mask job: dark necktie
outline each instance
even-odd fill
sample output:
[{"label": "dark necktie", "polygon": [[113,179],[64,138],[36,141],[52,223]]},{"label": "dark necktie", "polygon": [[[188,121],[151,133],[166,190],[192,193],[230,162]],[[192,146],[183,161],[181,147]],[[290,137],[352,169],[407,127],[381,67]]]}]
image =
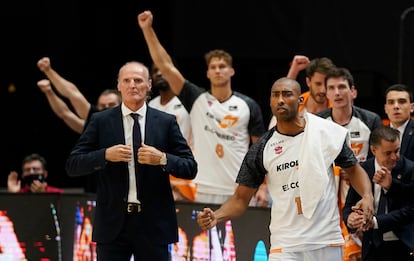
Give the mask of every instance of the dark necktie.
[{"label": "dark necktie", "polygon": [[[382,215],[386,213],[387,197],[385,194],[383,189],[381,188],[380,198],[379,201],[376,215]],[[383,241],[383,233],[380,232],[379,229],[374,229],[373,234],[373,241],[376,247],[379,247],[380,245]]]},{"label": "dark necktie", "polygon": [[381,215],[386,213],[386,211],[387,199],[383,189],[381,189],[381,192],[378,206],[377,213],[377,214]]},{"label": "dark necktie", "polygon": [[[141,145],[141,133],[139,121],[139,114],[135,113],[130,113],[131,116],[134,120],[132,135],[133,143],[133,152],[135,169],[135,173],[137,184],[141,184],[142,181],[139,174],[138,167],[139,166],[138,161],[137,154],[138,150]],[[140,198],[139,191],[139,186],[137,186],[137,196],[138,200]]]},{"label": "dark necktie", "polygon": [[139,121],[139,114],[135,113],[130,113],[131,117],[134,119],[133,132],[133,140],[134,156],[135,157],[137,156],[135,152],[136,149],[136,152],[141,145],[141,133]]}]

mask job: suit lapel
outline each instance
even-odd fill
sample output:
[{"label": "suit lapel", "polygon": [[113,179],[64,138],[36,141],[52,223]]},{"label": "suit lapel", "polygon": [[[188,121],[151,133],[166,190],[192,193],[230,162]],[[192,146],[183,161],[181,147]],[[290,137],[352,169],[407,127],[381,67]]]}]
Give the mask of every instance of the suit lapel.
[{"label": "suit lapel", "polygon": [[161,124],[159,120],[158,121],[158,116],[151,107],[147,106],[146,120],[145,127],[145,132],[144,143],[147,144],[154,144],[153,138],[154,136],[154,132],[157,128],[161,128],[160,124]]},{"label": "suit lapel", "polygon": [[401,149],[400,154],[405,156],[409,145],[410,144],[414,134],[414,121],[410,120],[409,121],[403,134],[401,144]]},{"label": "suit lapel", "polygon": [[125,144],[125,140],[123,123],[123,119],[121,110],[121,106],[118,106],[116,110],[113,110],[110,116],[111,118],[110,123],[110,127],[113,131],[114,137],[117,144]]}]

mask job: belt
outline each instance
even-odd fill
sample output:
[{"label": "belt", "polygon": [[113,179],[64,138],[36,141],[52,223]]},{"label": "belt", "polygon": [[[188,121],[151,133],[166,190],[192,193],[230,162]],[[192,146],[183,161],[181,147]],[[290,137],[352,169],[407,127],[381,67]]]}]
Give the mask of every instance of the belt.
[{"label": "belt", "polygon": [[138,213],[142,211],[141,204],[139,203],[127,203],[127,212],[130,213]]}]

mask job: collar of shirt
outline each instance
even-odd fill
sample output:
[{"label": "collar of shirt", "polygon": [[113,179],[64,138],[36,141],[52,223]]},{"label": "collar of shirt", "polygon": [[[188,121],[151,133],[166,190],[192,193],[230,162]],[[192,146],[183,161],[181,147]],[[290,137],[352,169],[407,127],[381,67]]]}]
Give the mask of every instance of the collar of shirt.
[{"label": "collar of shirt", "polygon": [[[408,119],[405,123],[396,129],[399,130],[400,134],[400,143],[401,143],[403,135],[404,132],[407,125],[408,125],[409,119]],[[392,124],[393,123],[390,123],[390,127],[395,128]]]},{"label": "collar of shirt", "polygon": [[132,144],[132,129],[134,121],[132,117],[130,115],[131,113],[135,113],[139,114],[139,120],[141,132],[141,136],[143,143],[145,140],[145,129],[146,115],[147,107],[146,103],[137,111],[132,111],[128,108],[122,103],[121,105],[121,109],[123,117],[124,132],[125,138],[125,144]]}]

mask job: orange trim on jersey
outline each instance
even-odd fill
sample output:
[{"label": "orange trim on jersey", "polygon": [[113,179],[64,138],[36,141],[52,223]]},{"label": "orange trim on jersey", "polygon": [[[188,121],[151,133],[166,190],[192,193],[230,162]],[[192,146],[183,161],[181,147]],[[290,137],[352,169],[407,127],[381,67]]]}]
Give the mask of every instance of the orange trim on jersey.
[{"label": "orange trim on jersey", "polygon": [[191,181],[193,180],[189,180],[178,178],[175,177],[170,174],[170,179],[171,185],[177,189],[186,199],[187,200],[192,202],[195,200],[196,188],[196,184]]},{"label": "orange trim on jersey", "polygon": [[338,246],[342,246],[345,244],[338,243],[336,244],[330,244],[327,246],[337,247]]},{"label": "orange trim on jersey", "polygon": [[270,253],[281,253],[282,251],[282,249],[280,248],[276,249],[272,249],[271,248]]}]

